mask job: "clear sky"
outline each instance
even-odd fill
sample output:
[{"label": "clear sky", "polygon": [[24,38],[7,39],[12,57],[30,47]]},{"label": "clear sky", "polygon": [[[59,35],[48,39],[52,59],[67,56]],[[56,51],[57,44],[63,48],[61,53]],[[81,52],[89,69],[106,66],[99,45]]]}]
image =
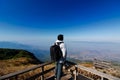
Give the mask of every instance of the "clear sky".
[{"label": "clear sky", "polygon": [[24,41],[29,42],[33,41],[37,42],[41,41],[54,41],[59,33],[64,34],[66,40],[83,41],[109,41],[120,42],[120,0],[0,0],[0,41],[16,41],[20,42]]}]

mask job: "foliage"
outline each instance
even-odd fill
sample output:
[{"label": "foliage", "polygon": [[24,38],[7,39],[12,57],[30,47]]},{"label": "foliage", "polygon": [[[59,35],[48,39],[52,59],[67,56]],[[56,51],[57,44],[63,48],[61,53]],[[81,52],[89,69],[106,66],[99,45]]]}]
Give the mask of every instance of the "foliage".
[{"label": "foliage", "polygon": [[11,49],[0,48],[0,60],[4,60],[13,59],[17,59],[23,57],[30,59],[32,60],[30,61],[34,63],[38,62],[36,63],[40,62],[33,54],[25,50]]}]

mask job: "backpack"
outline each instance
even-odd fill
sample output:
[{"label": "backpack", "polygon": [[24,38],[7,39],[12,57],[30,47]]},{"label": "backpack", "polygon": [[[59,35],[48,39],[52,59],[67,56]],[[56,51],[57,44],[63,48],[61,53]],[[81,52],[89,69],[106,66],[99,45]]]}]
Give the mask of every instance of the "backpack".
[{"label": "backpack", "polygon": [[62,59],[62,52],[59,45],[64,42],[59,42],[57,43],[58,45],[55,44],[50,47],[50,53],[51,59],[52,61],[56,61],[60,60],[61,57]]}]

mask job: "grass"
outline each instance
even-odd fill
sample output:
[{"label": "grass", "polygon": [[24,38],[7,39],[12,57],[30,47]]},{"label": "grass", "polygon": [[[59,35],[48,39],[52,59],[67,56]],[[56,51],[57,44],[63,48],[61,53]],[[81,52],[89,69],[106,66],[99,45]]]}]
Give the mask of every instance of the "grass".
[{"label": "grass", "polygon": [[[23,58],[14,59],[4,60],[0,60],[0,76],[1,76],[11,73],[22,70],[30,68],[37,65],[37,64],[28,63],[31,61],[32,61],[32,60],[28,58],[22,57]],[[22,79],[26,79],[29,75],[29,77],[39,73],[41,72],[41,69],[39,68],[37,69],[32,71],[19,75],[19,79],[21,80]],[[52,68],[54,66],[52,63],[51,65],[45,66],[45,70]],[[49,73],[44,76],[47,77],[51,75],[52,74],[54,73],[52,72]]]},{"label": "grass", "polygon": [[[107,69],[96,69],[99,71],[104,73],[109,74],[116,77],[120,78],[120,66],[114,66],[113,64],[113,68]],[[93,68],[95,66],[90,62],[81,62],[80,65],[90,68]],[[82,73],[89,73],[87,74],[93,76],[91,77],[96,76],[95,80],[97,77],[100,78],[96,75],[91,75],[90,73],[80,70]]]},{"label": "grass", "polygon": [[[15,59],[1,60],[0,61],[0,76],[2,76],[6,74],[12,73],[18,71],[30,68],[34,66],[36,66],[39,64],[33,64],[29,62],[32,62],[32,59],[23,57],[20,58]],[[18,76],[20,78],[17,80],[22,80],[32,76],[36,74],[39,74],[41,72],[41,68],[38,68],[38,69],[25,73]],[[98,76],[89,72],[87,72],[83,70],[80,70],[79,68],[78,72],[86,76],[97,80],[98,79],[100,79],[100,76]],[[105,72],[111,74],[112,75],[120,78],[120,73],[118,72],[120,72],[117,68],[116,72],[115,70],[109,70],[108,72],[104,70]],[[93,68],[93,64],[88,62],[83,62],[81,63],[80,64],[80,65],[91,68]],[[44,70],[47,70],[53,67],[55,64],[54,63],[49,65],[48,65],[44,67]],[[52,71],[44,75],[45,78],[50,76],[51,75],[55,73]],[[39,76],[37,80],[41,79],[40,78]],[[11,80],[16,80],[14,78]]]},{"label": "grass", "polygon": [[82,63],[80,63],[80,65],[91,68],[93,68],[93,64],[92,63],[84,62]]},{"label": "grass", "polygon": [[0,60],[0,65],[1,63],[0,68],[0,76],[14,72],[25,69],[31,67],[35,66],[35,64],[30,64],[29,61],[32,61],[30,59],[26,58],[17,58],[19,59],[14,59],[4,60]]}]

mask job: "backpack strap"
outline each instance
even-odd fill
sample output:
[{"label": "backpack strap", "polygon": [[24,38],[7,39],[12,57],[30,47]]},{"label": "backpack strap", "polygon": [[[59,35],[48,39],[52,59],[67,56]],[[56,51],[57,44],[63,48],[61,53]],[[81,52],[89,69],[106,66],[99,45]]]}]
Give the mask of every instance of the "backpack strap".
[{"label": "backpack strap", "polygon": [[63,42],[57,42],[57,45],[61,46],[60,45],[61,43],[65,43]]}]

